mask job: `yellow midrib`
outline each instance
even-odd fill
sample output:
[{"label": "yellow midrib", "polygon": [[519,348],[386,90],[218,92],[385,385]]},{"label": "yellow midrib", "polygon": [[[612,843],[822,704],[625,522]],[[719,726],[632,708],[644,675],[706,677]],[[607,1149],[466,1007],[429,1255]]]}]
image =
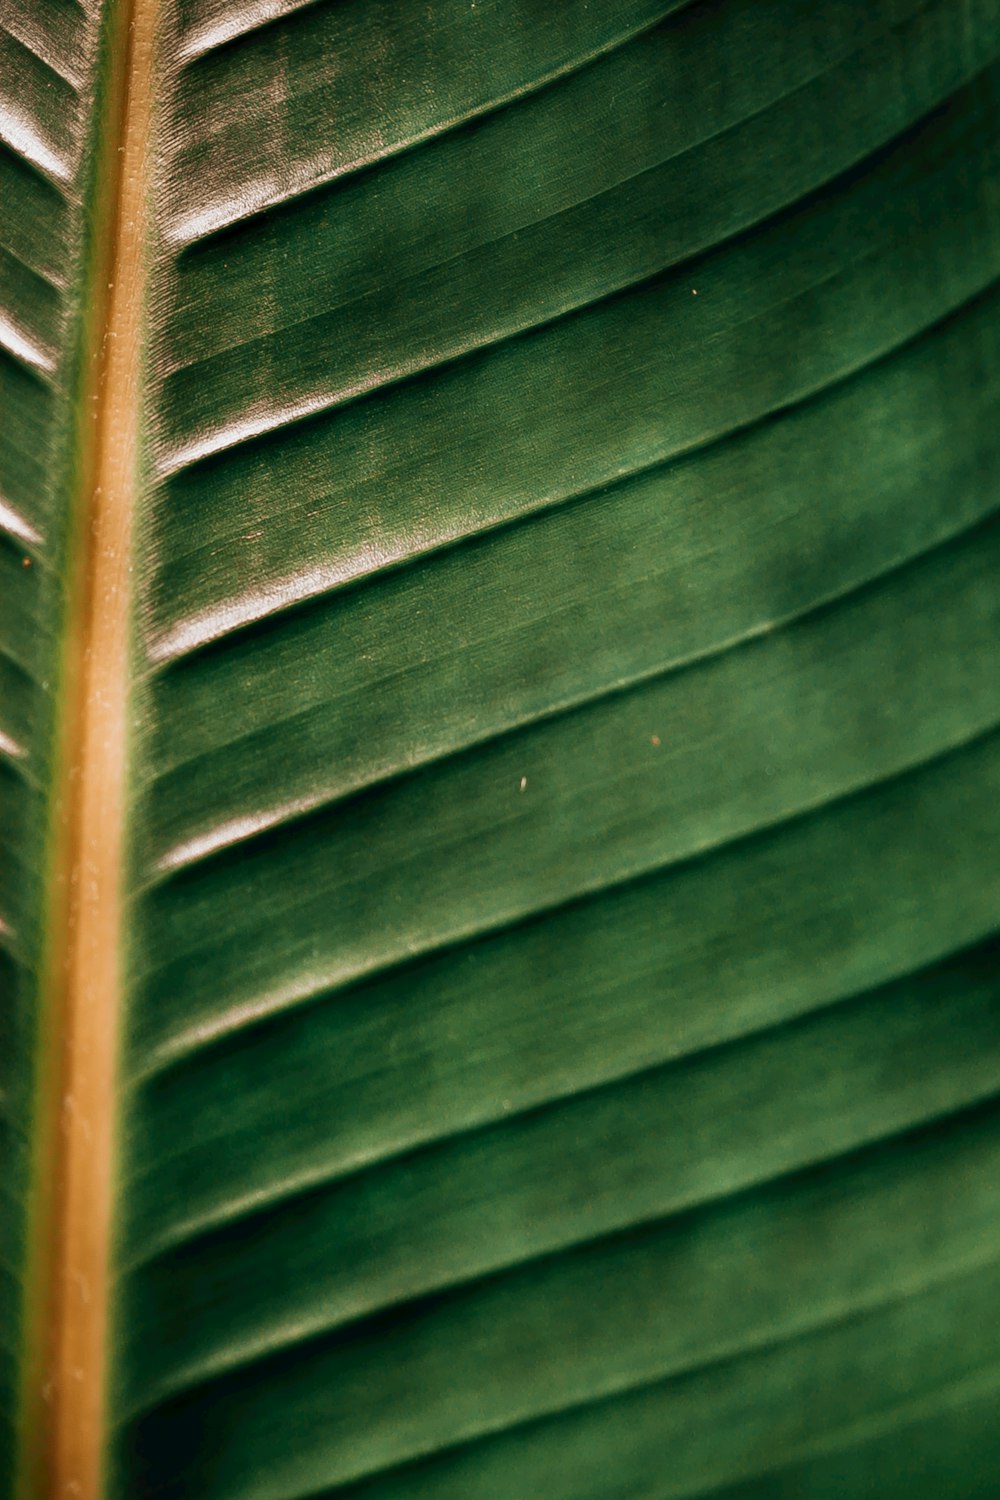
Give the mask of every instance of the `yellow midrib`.
[{"label": "yellow midrib", "polygon": [[42,1072],[45,1094],[39,1109],[43,1142],[37,1160],[41,1181],[31,1228],[35,1284],[29,1287],[27,1377],[22,1430],[20,1493],[24,1500],[99,1500],[103,1485],[111,1197],[121,952],[121,887],[128,732],[131,542],[139,461],[142,306],[146,265],[147,160],[151,131],[153,46],[159,0],[108,0],[101,118],[96,121],[97,183],[88,302],[88,346],[83,350],[74,528],[76,540],[70,571],[60,759],[50,921],[52,935],[43,1006],[46,1032],[41,1044],[58,1055]]}]

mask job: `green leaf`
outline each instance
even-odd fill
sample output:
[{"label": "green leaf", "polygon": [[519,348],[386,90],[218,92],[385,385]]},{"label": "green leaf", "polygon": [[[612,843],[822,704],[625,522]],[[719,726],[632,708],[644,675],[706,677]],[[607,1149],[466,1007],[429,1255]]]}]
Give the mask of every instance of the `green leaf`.
[{"label": "green leaf", "polygon": [[[158,23],[152,77],[125,44],[128,12],[112,0],[0,0],[0,376],[6,421],[0,441],[0,1024],[3,1412],[17,1426],[46,1241],[44,1128],[63,1013],[48,993],[71,854],[60,853],[58,808],[83,796],[56,747],[73,733],[74,654],[94,641],[79,609],[115,422],[89,482],[86,403],[95,392],[144,432],[132,488],[128,761],[117,1061],[110,1329],[103,1414],[106,1494],[119,1500],[737,1500],[967,1500],[1000,1483],[1000,948],[1000,526],[1000,0],[589,0],[135,0],[137,24]],[[99,284],[105,255],[145,270],[142,361],[127,385],[88,386],[95,350],[118,335]],[[0,1496],[74,1414],[66,1389],[51,1433],[21,1440]],[[127,750],[122,737],[82,758],[84,787]],[[101,200],[122,155],[120,236]],[[146,216],[131,217],[136,149],[146,162]],[[136,98],[154,100],[153,129],[136,144]],[[111,103],[128,84],[122,139]]]}]

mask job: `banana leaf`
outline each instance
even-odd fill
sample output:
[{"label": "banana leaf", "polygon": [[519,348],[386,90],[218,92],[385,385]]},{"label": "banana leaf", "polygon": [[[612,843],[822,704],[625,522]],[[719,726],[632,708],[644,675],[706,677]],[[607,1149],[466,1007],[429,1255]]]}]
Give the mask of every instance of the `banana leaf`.
[{"label": "banana leaf", "polygon": [[[0,0],[0,1496],[173,1500],[968,1500],[1000,1490],[1000,0]],[[45,1362],[69,1306],[43,1290],[59,1256],[65,1144],[111,1181],[111,1236],[96,1297],[107,1323],[99,1360],[66,1374]],[[121,829],[108,803],[120,901],[112,938],[120,978],[71,1022],[58,974],[69,901],[98,921],[107,900],[64,831],[109,764],[120,766]],[[115,1057],[103,1135],[63,1090],[60,1057],[95,1043]],[[96,1467],[45,1477],[58,1423],[97,1391]],[[114,462],[127,471],[127,562],[110,591],[94,546]],[[95,663],[114,677],[128,716],[96,748],[77,734]],[[114,363],[116,287],[138,285],[134,349]],[[101,622],[122,619],[129,649],[113,658]]]}]

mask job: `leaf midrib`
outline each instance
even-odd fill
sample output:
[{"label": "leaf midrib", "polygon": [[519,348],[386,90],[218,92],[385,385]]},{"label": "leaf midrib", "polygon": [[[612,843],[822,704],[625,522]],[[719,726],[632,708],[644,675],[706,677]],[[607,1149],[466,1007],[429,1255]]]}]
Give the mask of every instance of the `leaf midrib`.
[{"label": "leaf midrib", "polygon": [[140,429],[141,315],[147,259],[145,214],[152,101],[152,61],[159,0],[118,0],[102,22],[102,72],[93,119],[95,212],[90,224],[82,302],[85,315],[76,394],[80,418],[76,429],[66,609],[66,638],[47,907],[49,946],[42,985],[47,1035],[59,1039],[40,1063],[38,1186],[30,1230],[30,1280],[35,1292],[26,1340],[19,1492],[23,1500],[69,1495],[94,1500],[102,1494],[114,1131],[114,1093],[122,935],[121,902],[130,653],[130,553]]}]

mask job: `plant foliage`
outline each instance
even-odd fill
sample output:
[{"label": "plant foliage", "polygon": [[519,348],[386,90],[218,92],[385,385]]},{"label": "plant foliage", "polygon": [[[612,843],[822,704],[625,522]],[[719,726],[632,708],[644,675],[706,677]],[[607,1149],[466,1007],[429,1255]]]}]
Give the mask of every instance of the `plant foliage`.
[{"label": "plant foliage", "polygon": [[[111,1493],[123,1500],[834,1500],[955,1500],[994,1493],[1000,1477],[1000,968],[995,940],[1000,914],[1000,528],[1000,3],[996,0],[432,0],[161,0],[147,246],[149,265],[136,549],[126,948],[108,1453]],[[37,1058],[54,1044],[37,1017],[67,587],[81,350],[95,257],[89,236],[107,0],[0,0],[0,1162],[0,1408],[16,1410]]]}]

